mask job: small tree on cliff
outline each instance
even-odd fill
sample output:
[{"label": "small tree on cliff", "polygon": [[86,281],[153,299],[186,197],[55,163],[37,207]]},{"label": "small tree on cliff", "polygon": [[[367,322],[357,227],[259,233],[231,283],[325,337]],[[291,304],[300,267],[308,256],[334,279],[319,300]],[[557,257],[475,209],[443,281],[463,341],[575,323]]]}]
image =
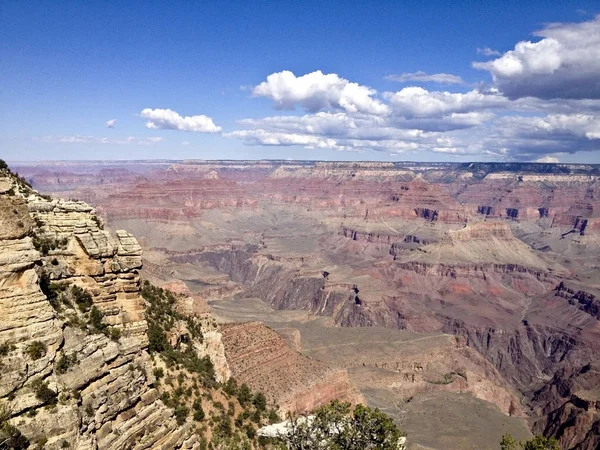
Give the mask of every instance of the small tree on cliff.
[{"label": "small tree on cliff", "polygon": [[310,418],[291,418],[291,431],[282,438],[291,450],[317,449],[372,450],[397,450],[402,448],[404,433],[400,431],[389,416],[376,409],[372,409],[363,405],[358,405],[351,409],[350,403],[343,403],[335,400],[329,404],[317,409]]},{"label": "small tree on cliff", "polygon": [[501,450],[560,450],[558,442],[555,438],[549,438],[539,435],[528,441],[517,442],[510,434],[507,434],[502,437],[500,444]]}]

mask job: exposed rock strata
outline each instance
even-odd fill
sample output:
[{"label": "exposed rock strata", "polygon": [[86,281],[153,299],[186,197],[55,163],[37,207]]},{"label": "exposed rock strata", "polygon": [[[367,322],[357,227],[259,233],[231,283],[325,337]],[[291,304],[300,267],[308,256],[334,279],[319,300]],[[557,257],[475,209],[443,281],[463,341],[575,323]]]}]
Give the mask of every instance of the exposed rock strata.
[{"label": "exposed rock strata", "polygon": [[233,376],[256,391],[265,392],[271,401],[278,402],[282,411],[308,412],[321,405],[336,399],[358,403],[363,399],[352,386],[346,370],[330,368],[327,364],[311,359],[289,348],[284,341],[277,333],[258,322],[224,325],[222,330],[226,356],[230,364]]}]

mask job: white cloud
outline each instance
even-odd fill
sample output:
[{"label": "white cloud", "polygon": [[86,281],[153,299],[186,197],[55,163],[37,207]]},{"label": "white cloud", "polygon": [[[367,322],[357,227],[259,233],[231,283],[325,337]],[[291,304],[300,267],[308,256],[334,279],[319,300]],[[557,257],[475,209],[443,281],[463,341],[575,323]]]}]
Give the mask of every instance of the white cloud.
[{"label": "white cloud", "polygon": [[542,163],[558,163],[560,162],[558,158],[549,156],[545,156],[537,159],[533,162]]},{"label": "white cloud", "polygon": [[387,80],[402,82],[402,83],[411,81],[424,82],[431,82],[441,84],[464,84],[464,82],[460,76],[444,73],[430,74],[420,71],[410,73],[403,73],[395,75],[394,74],[385,76]]},{"label": "white cloud", "polygon": [[[500,55],[488,48],[478,49],[479,53],[500,57],[488,62],[474,65],[492,72],[494,84],[479,83],[478,88],[460,92],[429,90],[415,86],[407,86],[395,92],[378,93],[372,89],[344,79],[335,74],[324,74],[319,71],[299,77],[287,71],[272,74],[252,91],[254,96],[271,98],[277,109],[305,108],[309,113],[301,116],[287,115],[242,120],[238,123],[244,128],[223,135],[228,138],[239,139],[248,145],[301,146],[311,149],[323,148],[344,151],[360,151],[371,150],[397,154],[427,151],[448,155],[511,161],[556,161],[557,155],[600,151],[600,30],[600,15],[592,21],[579,24],[553,24],[539,32],[540,41],[518,43],[513,50]],[[417,72],[386,77],[400,81],[453,81],[453,75]]]},{"label": "white cloud", "polygon": [[110,128],[115,128],[117,120],[118,119],[111,119],[105,122],[105,127]]},{"label": "white cloud", "polygon": [[475,90],[470,91],[466,93],[454,93],[438,91],[429,91],[420,87],[407,87],[395,93],[386,93],[385,96],[390,102],[393,108],[393,113],[411,117],[421,117],[438,116],[451,113],[466,113],[475,110],[488,108],[505,107],[507,103],[507,99],[499,94],[485,93]]},{"label": "white cloud", "polygon": [[524,41],[517,43],[514,49],[491,61],[473,63],[473,67],[489,71],[499,89],[510,98],[526,97],[530,96],[546,99],[558,98],[575,99],[600,99],[600,25],[600,14],[592,20],[579,23],[565,23],[551,24],[534,34],[542,39],[536,42]]},{"label": "white cloud", "polygon": [[219,126],[216,126],[210,117],[203,115],[187,116],[183,117],[176,112],[169,109],[155,109],[145,108],[140,114],[141,117],[148,120],[145,125],[150,129],[167,129],[191,132],[218,133],[223,129]]},{"label": "white cloud", "polygon": [[324,109],[340,109],[350,113],[359,113],[381,115],[388,113],[388,107],[374,97],[377,92],[371,88],[351,82],[334,74],[324,74],[320,70],[298,77],[289,71],[283,71],[269,75],[266,80],[253,88],[252,95],[256,97],[264,97],[272,99],[277,109],[294,109],[297,105],[308,111],[314,112]]},{"label": "white cloud", "polygon": [[484,47],[482,48],[477,48],[477,53],[486,56],[500,56],[501,54],[501,52],[492,49],[488,47]]},{"label": "white cloud", "polygon": [[128,145],[150,145],[157,144],[165,140],[161,137],[135,137],[131,136],[123,138],[116,138],[100,137],[80,135],[64,136],[52,136],[50,135],[36,140],[48,143],[79,144],[105,144]]}]

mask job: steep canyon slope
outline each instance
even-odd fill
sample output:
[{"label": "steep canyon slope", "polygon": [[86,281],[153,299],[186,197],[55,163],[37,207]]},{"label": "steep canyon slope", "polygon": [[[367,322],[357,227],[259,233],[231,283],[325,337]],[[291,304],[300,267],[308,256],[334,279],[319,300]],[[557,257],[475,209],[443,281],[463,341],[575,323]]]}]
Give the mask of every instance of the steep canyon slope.
[{"label": "steep canyon slope", "polygon": [[[229,428],[227,436],[221,436],[218,426],[224,415],[223,403],[228,404],[227,423],[236,419],[244,430],[238,444],[244,448],[263,448],[255,438],[256,427],[267,420],[265,412],[255,411],[250,421],[250,408],[215,382],[227,383],[232,374],[244,381],[244,374],[230,348],[231,332],[215,323],[205,302],[180,288],[177,296],[166,296],[176,304],[155,306],[143,292],[160,292],[141,284],[142,250],[134,236],[125,231],[108,232],[92,207],[82,201],[57,199],[37,193],[22,179],[0,168],[0,448],[155,449],[199,449],[211,442],[215,449],[232,448],[228,439],[239,439]],[[263,379],[272,372],[259,367],[248,382],[256,393],[263,389],[269,394],[268,405],[279,408],[281,413],[318,407],[335,397],[353,402],[362,400],[349,380],[347,371],[296,354],[281,337],[245,339],[234,346],[236,352],[251,354],[256,346],[278,352],[279,374],[287,382],[285,394],[275,388],[277,380]],[[157,340],[168,351],[166,358],[156,357]],[[254,330],[271,333],[263,324],[255,324]],[[167,332],[156,329],[160,321],[168,323]],[[255,377],[264,380],[260,385],[252,385]],[[184,392],[189,404],[184,404],[179,391]],[[209,375],[198,377],[203,369]]]},{"label": "steep canyon slope", "polygon": [[[564,448],[593,449],[600,445],[599,378],[595,363],[600,352],[600,167],[591,165],[511,164],[328,163],[268,161],[166,161],[125,163],[59,163],[14,165],[39,190],[82,199],[94,205],[112,228],[125,228],[137,235],[145,252],[143,274],[160,282],[184,281],[195,297],[210,302],[216,310],[234,299],[253,299],[222,310],[224,319],[270,321],[261,312],[266,307],[292,314],[270,324],[302,352],[348,370],[366,399],[374,404],[390,397],[398,400],[385,405],[407,424],[406,412],[418,402],[452,402],[445,396],[463,394],[491,403],[504,415],[526,417],[532,431],[556,436]],[[321,328],[340,326],[413,333],[417,336],[439,336],[425,341],[428,345],[411,354],[405,345],[394,345],[377,357],[373,352],[401,339],[392,334],[380,339],[361,338],[352,358],[308,344],[315,333],[322,337],[324,348],[333,349],[332,334],[306,328],[318,315],[325,318]],[[422,444],[434,448],[471,448],[457,440],[436,441],[424,436]]]}]

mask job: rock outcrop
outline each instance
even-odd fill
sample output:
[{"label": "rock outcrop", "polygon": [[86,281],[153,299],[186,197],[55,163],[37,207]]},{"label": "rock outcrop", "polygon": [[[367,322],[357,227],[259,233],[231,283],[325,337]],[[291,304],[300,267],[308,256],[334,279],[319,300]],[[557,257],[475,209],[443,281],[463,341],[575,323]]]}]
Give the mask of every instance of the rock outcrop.
[{"label": "rock outcrop", "polygon": [[[159,400],[148,354],[143,302],[139,294],[139,277],[137,271],[141,266],[141,250],[135,239],[125,231],[118,231],[115,237],[104,231],[93,209],[81,202],[53,200],[40,196],[20,180],[5,171],[0,176],[0,347],[2,373],[0,377],[0,405],[9,422],[33,444],[43,445],[47,449],[69,448],[86,449],[149,449],[198,448],[200,439],[192,422],[178,424],[173,411]],[[76,286],[90,293],[87,308],[97,308],[104,332],[90,332],[84,324],[73,320],[85,317],[76,312],[74,305],[53,305],[39,285],[62,290]]]}]

